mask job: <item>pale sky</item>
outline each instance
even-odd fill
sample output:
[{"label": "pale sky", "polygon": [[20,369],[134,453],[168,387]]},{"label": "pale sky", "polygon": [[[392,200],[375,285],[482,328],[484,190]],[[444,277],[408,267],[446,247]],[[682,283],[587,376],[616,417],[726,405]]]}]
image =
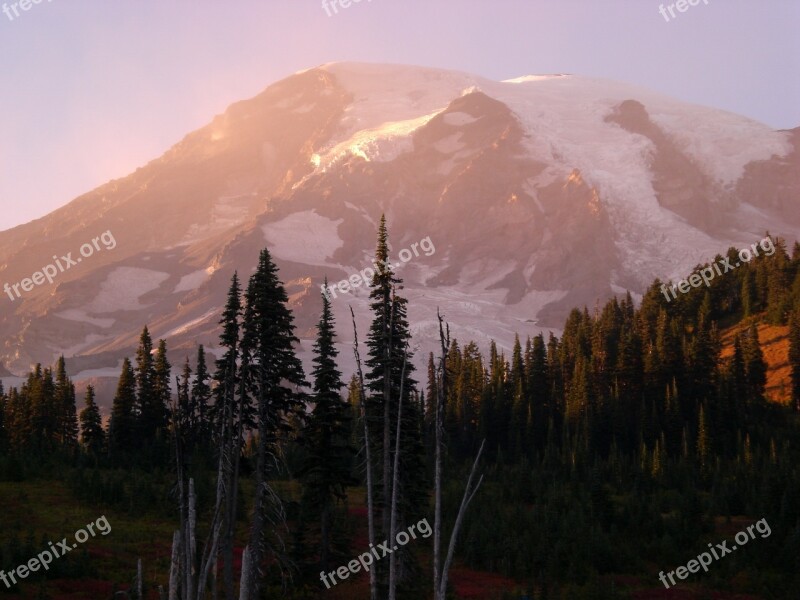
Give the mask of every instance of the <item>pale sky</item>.
[{"label": "pale sky", "polygon": [[529,74],[561,72],[627,81],[687,101],[733,111],[782,129],[800,126],[800,0],[707,0],[666,22],[655,0],[362,0],[328,17],[321,0],[44,0],[14,14],[15,1],[0,2],[0,54],[0,231],[38,218],[112,178],[123,177],[161,154],[195,128],[203,126],[233,102],[253,96],[272,83],[299,70],[336,60],[401,63],[461,70],[497,80]]}]

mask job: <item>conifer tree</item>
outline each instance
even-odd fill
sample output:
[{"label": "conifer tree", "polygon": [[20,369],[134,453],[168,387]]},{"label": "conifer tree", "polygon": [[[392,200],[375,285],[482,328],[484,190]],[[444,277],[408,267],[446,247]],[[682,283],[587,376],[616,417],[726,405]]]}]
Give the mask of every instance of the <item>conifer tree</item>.
[{"label": "conifer tree", "polygon": [[171,366],[167,357],[167,348],[165,339],[160,338],[153,366],[153,400],[152,413],[156,432],[163,431],[167,424],[169,416],[169,407],[171,404]]},{"label": "conifer tree", "polygon": [[791,316],[788,335],[789,339],[789,363],[791,371],[791,397],[792,403],[797,411],[800,411],[800,310],[794,310]]},{"label": "conifer tree", "polygon": [[7,397],[3,385],[2,379],[0,379],[0,452],[6,452],[8,448],[8,436],[5,424],[6,420],[5,415],[7,408]]},{"label": "conifer tree", "polygon": [[300,343],[294,333],[293,316],[287,305],[288,297],[269,252],[265,247],[261,252],[256,270],[250,279],[246,295],[246,317],[243,322],[243,352],[250,354],[253,397],[256,399],[258,435],[256,451],[256,471],[255,496],[248,557],[250,565],[246,583],[254,597],[258,597],[260,586],[258,572],[266,550],[265,527],[270,518],[269,512],[276,496],[267,482],[269,462],[276,454],[277,444],[290,429],[290,418],[297,413],[303,398],[300,388],[307,386],[301,363],[294,351],[294,344]]},{"label": "conifer tree", "polygon": [[66,449],[76,449],[78,440],[78,425],[74,385],[67,375],[63,354],[57,361],[53,407],[57,412],[58,428],[57,439],[61,446]]},{"label": "conifer tree", "polygon": [[[224,310],[219,323],[222,327],[219,344],[224,351],[215,364],[216,368],[214,376],[214,404],[209,410],[207,425],[219,451],[227,455],[227,467],[223,475],[226,493],[224,505],[224,515],[220,546],[223,562],[223,589],[227,598],[232,598],[234,594],[234,533],[236,521],[236,507],[238,492],[239,465],[242,445],[243,418],[240,407],[245,403],[245,390],[241,390],[242,397],[240,403],[236,404],[236,395],[240,382],[240,344],[241,292],[237,271],[232,276]],[[247,357],[242,357],[241,369],[246,371],[248,361]]]},{"label": "conifer tree", "polygon": [[730,376],[735,410],[740,410],[744,407],[747,396],[747,383],[744,358],[742,339],[741,335],[737,333],[734,338],[733,354],[730,366]]},{"label": "conifer tree", "polygon": [[186,357],[184,363],[181,375],[177,380],[177,413],[173,415],[173,419],[178,421],[173,423],[174,432],[175,436],[179,433],[185,438],[182,443],[187,453],[191,455],[195,441],[194,431],[195,427],[191,402],[190,385],[192,372],[188,357]]},{"label": "conifer tree", "polygon": [[136,389],[136,407],[135,414],[140,435],[142,439],[147,440],[153,437],[160,421],[160,416],[156,407],[155,378],[155,368],[152,354],[153,350],[152,339],[146,325],[141,333],[136,355],[136,367],[135,371]]},{"label": "conifer tree", "polygon": [[[370,438],[374,445],[377,462],[383,466],[379,471],[380,492],[377,504],[382,507],[382,525],[384,536],[389,537],[395,441],[397,432],[397,409],[402,390],[402,419],[400,433],[398,516],[397,522],[403,527],[406,521],[418,517],[426,502],[424,449],[421,438],[421,417],[417,403],[413,400],[416,383],[412,375],[414,369],[409,349],[410,335],[407,317],[407,301],[399,293],[402,288],[402,280],[393,273],[389,261],[388,234],[384,215],[379,224],[374,262],[380,266],[372,278],[370,296],[373,318],[367,338],[368,354],[365,378],[369,396],[367,400],[367,417],[371,427]],[[407,553],[403,552],[400,558],[407,575],[411,567]]]},{"label": "conifer tree", "polygon": [[743,347],[743,357],[747,383],[747,393],[749,402],[753,402],[764,398],[764,394],[766,382],[766,364],[763,357],[763,353],[760,346],[756,324],[752,323],[744,340]]},{"label": "conifer tree", "polygon": [[123,361],[122,368],[115,396],[113,400],[108,435],[108,446],[109,454],[112,458],[117,459],[131,451],[136,434],[134,430],[136,423],[135,413],[136,397],[136,382],[134,370],[129,359],[125,357]]},{"label": "conifer tree", "polygon": [[702,470],[707,469],[710,447],[708,433],[708,429],[705,412],[704,405],[700,404],[697,422],[697,455],[699,464]]},{"label": "conifer tree", "polygon": [[190,395],[190,406],[192,418],[192,431],[197,443],[205,444],[210,430],[207,424],[209,408],[209,403],[211,396],[211,389],[208,382],[210,378],[207,367],[204,347],[201,343],[198,347],[195,376]]},{"label": "conifer tree", "polygon": [[525,373],[520,340],[516,334],[513,349],[509,384],[510,390],[512,407],[511,432],[512,456],[515,460],[526,454],[528,450],[529,432],[529,411],[527,391],[525,387]]},{"label": "conifer tree", "polygon": [[42,369],[41,364],[37,363],[34,369],[29,375],[19,394],[20,406],[20,417],[25,423],[28,435],[22,438],[22,445],[50,452],[55,449],[59,424],[60,407],[55,407],[53,401],[53,394],[54,386],[50,369]]},{"label": "conifer tree", "polygon": [[326,572],[330,565],[332,535],[336,502],[346,500],[346,486],[351,483],[350,471],[353,452],[348,440],[350,413],[348,405],[342,398],[340,393],[344,385],[336,363],[338,351],[335,347],[334,319],[331,310],[329,299],[323,293],[322,298],[323,305],[314,350],[313,367],[313,410],[308,418],[301,439],[309,451],[301,470],[305,506],[317,518],[320,525],[320,568]]},{"label": "conifer tree", "polygon": [[80,414],[81,436],[81,441],[87,453],[95,457],[99,457],[103,451],[105,446],[105,433],[102,426],[102,420],[100,412],[95,400],[95,391],[93,385],[87,385],[85,400],[85,407]]}]

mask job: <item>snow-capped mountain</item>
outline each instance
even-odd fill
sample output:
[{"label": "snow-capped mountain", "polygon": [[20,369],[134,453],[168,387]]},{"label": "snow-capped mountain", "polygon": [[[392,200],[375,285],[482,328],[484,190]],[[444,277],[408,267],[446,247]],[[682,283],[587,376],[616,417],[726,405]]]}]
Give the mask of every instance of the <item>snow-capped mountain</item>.
[{"label": "snow-capped mountain", "polygon": [[[419,252],[401,267],[419,357],[435,347],[436,308],[440,306],[457,338],[511,345],[513,338],[560,326],[568,310],[630,290],[636,298],[654,278],[675,278],[729,246],[756,243],[766,230],[793,240],[800,237],[800,129],[778,131],[738,115],[686,103],[626,84],[570,75],[527,76],[500,82],[462,73],[408,66],[337,63],[303,71],[273,85],[256,97],[237,103],[132,175],[102,185],[42,219],[0,233],[0,284],[19,282],[47,264],[110,230],[117,246],[97,252],[22,296],[0,295],[1,362],[13,373],[22,374],[35,362],[51,363],[61,352],[78,380],[115,375],[123,356],[131,355],[142,326],[148,324],[154,337],[167,339],[174,365],[201,343],[214,352],[221,308],[233,270],[249,277],[262,246],[270,247],[291,298],[304,357],[308,357],[320,306],[319,289],[325,275],[333,285],[370,267],[378,218],[386,213],[394,258],[426,237],[436,252]],[[348,304],[354,305],[363,339],[366,333],[368,291],[362,286],[334,298],[343,360],[352,355]]]}]

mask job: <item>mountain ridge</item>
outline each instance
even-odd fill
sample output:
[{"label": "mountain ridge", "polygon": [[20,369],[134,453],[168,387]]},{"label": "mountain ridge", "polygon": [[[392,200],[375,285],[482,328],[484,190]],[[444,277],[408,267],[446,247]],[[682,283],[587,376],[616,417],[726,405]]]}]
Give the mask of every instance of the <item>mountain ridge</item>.
[{"label": "mountain ridge", "polygon": [[[19,281],[46,263],[51,255],[74,250],[102,230],[112,230],[119,244],[12,304],[6,298],[0,324],[6,342],[0,357],[17,374],[66,350],[71,373],[113,373],[145,322],[182,357],[198,342],[212,345],[225,288],[234,268],[248,274],[260,247],[267,245],[276,257],[295,309],[303,356],[308,356],[322,278],[339,281],[368,265],[378,216],[386,212],[395,249],[429,235],[437,249],[433,257],[411,261],[403,271],[421,348],[435,337],[435,308],[442,305],[458,335],[510,347],[515,333],[532,334],[560,326],[566,309],[629,291],[637,298],[654,278],[674,278],[730,245],[758,240],[765,230],[797,240],[800,212],[793,210],[800,187],[800,129],[780,133],[744,117],[684,103],[625,84],[572,76],[525,76],[500,82],[447,70],[362,63],[330,63],[295,74],[232,106],[130,175],[102,185],[43,218],[0,233],[0,281]],[[349,345],[349,303],[364,308],[367,298],[363,289],[334,304],[343,347]],[[107,311],[103,300],[119,292],[129,299],[123,309]]]}]

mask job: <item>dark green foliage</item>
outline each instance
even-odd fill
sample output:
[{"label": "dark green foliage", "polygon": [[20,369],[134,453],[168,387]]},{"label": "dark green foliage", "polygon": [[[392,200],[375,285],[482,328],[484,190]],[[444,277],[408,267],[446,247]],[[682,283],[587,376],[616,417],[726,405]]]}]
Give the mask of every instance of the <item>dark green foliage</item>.
[{"label": "dark green foliage", "polygon": [[[367,337],[368,352],[366,362],[365,382],[367,390],[366,411],[372,447],[373,467],[376,478],[376,505],[381,511],[381,532],[385,539],[389,537],[395,447],[398,439],[398,408],[402,400],[402,409],[399,436],[401,452],[398,465],[398,532],[421,516],[427,503],[427,492],[424,449],[422,434],[423,425],[413,372],[412,354],[409,348],[410,336],[407,314],[407,301],[401,294],[403,281],[394,274],[389,266],[388,236],[385,217],[381,216],[374,262],[378,267],[372,279],[370,293],[372,320]],[[415,568],[411,553],[405,548],[398,557],[401,564],[400,590],[406,587]],[[387,565],[378,565],[382,576]]]},{"label": "dark green foliage", "polygon": [[120,377],[118,382],[116,394],[113,400],[111,415],[108,428],[108,445],[109,457],[113,460],[119,460],[125,455],[131,452],[136,435],[136,420],[134,411],[136,402],[136,378],[130,360],[126,357],[123,361]]},{"label": "dark green foliage", "polygon": [[320,540],[319,566],[323,570],[328,570],[331,565],[331,551],[332,539],[335,534],[334,522],[337,505],[346,501],[346,486],[355,483],[350,476],[354,451],[350,444],[350,408],[340,395],[344,384],[336,363],[338,352],[334,345],[335,339],[334,323],[329,299],[322,294],[323,306],[314,347],[313,372],[313,408],[302,431],[301,441],[308,451],[299,474],[303,485],[303,499],[305,514],[312,517],[319,526]]},{"label": "dark green foliage", "polygon": [[[294,333],[293,316],[287,305],[288,297],[277,273],[277,269],[268,250],[264,248],[261,252],[255,273],[251,276],[245,296],[245,314],[242,326],[242,362],[247,364],[247,370],[243,374],[244,384],[254,397],[257,414],[256,467],[255,496],[249,546],[254,564],[259,566],[268,549],[277,547],[268,541],[268,536],[276,532],[265,529],[268,522],[282,522],[281,510],[271,499],[268,482],[275,473],[273,466],[281,442],[285,442],[291,435],[293,418],[300,411],[304,397],[302,389],[307,386],[301,363],[294,350],[294,345],[299,342]],[[254,575],[250,586],[257,594],[261,579]],[[285,558],[279,553],[275,555],[279,559]]]},{"label": "dark green foliage", "polygon": [[103,452],[105,448],[105,433],[102,427],[102,420],[99,409],[95,401],[95,394],[93,385],[88,385],[86,390],[85,407],[80,414],[81,436],[81,442],[86,452],[94,457],[99,457]]},{"label": "dark green foliage", "polygon": [[210,377],[207,366],[204,346],[201,343],[198,347],[195,372],[195,378],[191,388],[189,410],[191,417],[191,434],[196,443],[202,446],[207,444],[210,438],[209,413],[209,404],[211,397],[211,388],[209,384]]},{"label": "dark green foliage", "polygon": [[57,430],[56,437],[58,445],[71,452],[77,449],[78,435],[78,426],[76,409],[75,388],[66,373],[66,364],[62,354],[57,361],[55,372],[55,387],[53,399],[53,408],[56,412]]},{"label": "dark green foliage", "polygon": [[147,326],[145,326],[141,334],[138,348],[136,354],[136,367],[135,371],[136,391],[136,411],[138,435],[143,442],[148,442],[154,439],[159,428],[163,426],[166,413],[166,407],[159,404],[163,390],[157,389],[156,378],[156,370],[153,357],[153,345]]},{"label": "dark green foliage", "polygon": [[77,438],[78,428],[75,401],[75,390],[74,385],[67,375],[64,358],[60,356],[55,368],[55,380],[53,371],[38,364],[28,375],[25,382],[19,390],[12,387],[7,395],[0,393],[0,407],[3,413],[0,423],[0,448],[7,447],[10,451],[41,454],[45,455],[57,452],[61,454],[73,455],[77,447]]},{"label": "dark green foliage", "polygon": [[[794,413],[765,401],[766,368],[758,337],[759,322],[788,323],[793,403],[800,410],[800,245],[795,244],[791,259],[780,242],[773,255],[760,256],[700,288],[667,302],[656,280],[636,309],[630,296],[569,313],[561,337],[539,335],[504,352],[493,343],[484,357],[475,343],[452,340],[446,365],[449,386],[444,402],[446,447],[444,515],[455,515],[476,446],[486,437],[486,479],[466,516],[456,556],[468,566],[517,578],[521,590],[535,598],[619,597],[611,574],[636,574],[644,587],[660,587],[653,569],[675,568],[723,537],[714,520],[766,519],[773,531],[696,577],[697,585],[771,598],[790,598],[800,584],[800,432]],[[346,518],[345,486],[355,472],[348,446],[360,442],[360,431],[347,425],[365,401],[372,442],[379,511],[389,504],[383,465],[393,463],[398,399],[402,388],[400,530],[429,513],[424,450],[430,447],[431,404],[436,398],[436,357],[430,356],[424,406],[409,365],[402,371],[410,337],[402,282],[391,271],[381,270],[373,278],[366,400],[352,378],[344,402],[330,306],[325,300],[315,350],[311,414],[302,412],[306,384],[294,346],[296,342],[287,297],[269,253],[264,251],[241,304],[238,278],[234,275],[222,319],[221,355],[209,386],[203,347],[199,347],[194,384],[188,360],[178,381],[178,402],[194,438],[207,420],[217,442],[223,425],[253,433],[241,458],[242,490],[266,490],[266,484],[300,474],[305,492],[289,501],[279,483],[292,526],[287,552],[302,568],[328,560],[332,569],[366,548],[346,547],[362,516]],[[38,477],[65,478],[81,503],[175,519],[172,464],[156,452],[142,458],[142,431],[157,439],[164,431],[170,369],[163,340],[154,356],[146,327],[139,344],[136,372],[125,358],[113,406],[107,441],[112,464],[61,451],[74,447],[74,392],[62,359],[52,370],[36,365],[20,389],[0,390],[0,479],[16,481]],[[422,567],[426,540],[416,540],[401,558],[402,594],[424,598],[427,567]],[[242,542],[240,523],[255,506],[230,496],[221,551],[232,570],[232,545]],[[91,386],[81,416],[83,446],[93,454],[103,443]],[[213,505],[216,471],[202,460],[190,465],[205,516]],[[251,541],[275,543],[268,498],[258,493]],[[318,572],[301,569],[287,597],[311,597],[319,587]],[[0,563],[22,552],[26,532],[17,527],[0,543]],[[264,545],[264,593],[278,596],[276,566]],[[729,358],[722,360],[720,331],[739,324]],[[385,220],[381,220],[376,257],[381,265],[389,255]],[[731,248],[725,256],[737,263],[738,250]],[[215,403],[206,411],[201,407],[211,394]],[[80,468],[63,470],[73,460]]]}]

